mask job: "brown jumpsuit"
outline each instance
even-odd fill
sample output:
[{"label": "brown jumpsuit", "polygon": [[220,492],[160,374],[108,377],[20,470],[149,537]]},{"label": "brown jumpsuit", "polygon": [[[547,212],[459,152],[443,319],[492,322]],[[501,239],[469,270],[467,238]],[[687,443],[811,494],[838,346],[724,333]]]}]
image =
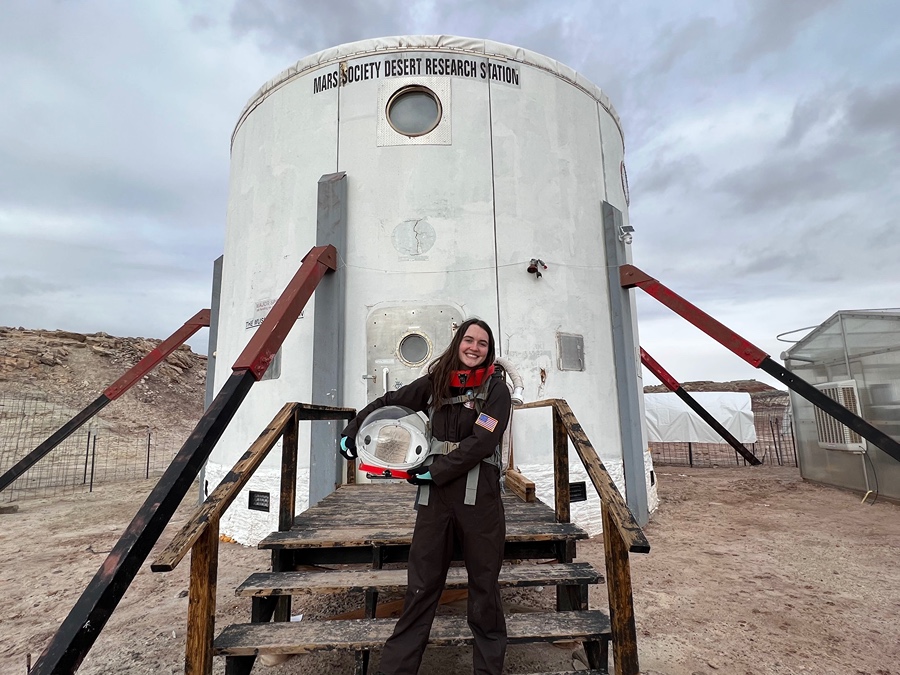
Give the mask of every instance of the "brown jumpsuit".
[{"label": "brown jumpsuit", "polygon": [[[499,444],[508,423],[511,405],[509,392],[501,377],[495,375],[490,381],[481,413],[489,418],[486,422],[493,430],[476,423],[480,416],[475,408],[463,403],[445,405],[433,412],[431,423],[434,439],[461,443],[451,454],[435,457],[429,468],[433,480],[428,505],[419,505],[408,562],[408,585],[403,612],[382,653],[379,670],[386,675],[415,675],[419,668],[450,564],[455,541],[459,542],[468,575],[468,599],[467,620],[474,637],[474,675],[500,675],[503,668],[507,637],[498,579],[504,554],[505,518],[500,495],[499,468],[481,460],[490,457]],[[360,423],[375,409],[388,405],[397,405],[428,413],[431,394],[430,376],[425,376],[397,390],[387,393],[364,408],[341,434],[355,437]],[[464,504],[467,475],[470,469],[481,462],[475,504]],[[451,397],[466,393],[465,389],[451,388]]]}]

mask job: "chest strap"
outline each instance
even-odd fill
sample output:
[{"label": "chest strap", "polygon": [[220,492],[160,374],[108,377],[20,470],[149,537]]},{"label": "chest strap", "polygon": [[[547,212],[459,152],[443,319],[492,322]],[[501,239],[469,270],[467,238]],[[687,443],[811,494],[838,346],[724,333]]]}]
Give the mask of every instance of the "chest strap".
[{"label": "chest strap", "polygon": [[[488,395],[490,378],[476,390],[469,390],[464,394],[452,397],[446,401],[444,405],[451,405],[469,402],[474,402],[475,411],[480,414]],[[422,466],[428,466],[433,462],[434,455],[446,455],[459,447],[459,442],[440,441],[432,437],[429,453]],[[467,472],[466,484],[465,505],[475,505],[481,461]],[[427,506],[430,498],[430,484],[419,485],[415,503],[416,510],[420,505]],[[482,460],[501,469],[501,452],[499,444],[491,456]],[[431,420],[434,414],[433,400],[429,396],[428,405],[428,430],[430,436],[431,430]]]},{"label": "chest strap", "polygon": [[[445,401],[444,405],[452,405],[474,401],[474,406],[479,415],[487,397],[487,389],[483,387],[477,391],[469,390],[464,394],[449,398]],[[428,404],[428,411],[429,425],[435,411],[432,397],[429,397]]]},{"label": "chest strap", "polygon": [[[428,455],[424,461],[423,466],[430,466],[434,460],[434,456],[448,454],[459,447],[459,442],[441,441],[432,437]],[[426,506],[429,504],[430,490],[430,484],[419,485],[415,505],[417,509],[419,505]]]},{"label": "chest strap", "polygon": [[[467,472],[464,505],[474,505],[476,501],[477,489],[480,472],[481,461],[479,462]],[[422,466],[429,466],[433,461],[434,456],[448,454],[458,448],[460,443],[432,439],[429,453]],[[415,504],[416,508],[429,505],[430,485],[419,485]],[[482,461],[500,468],[499,446],[491,455]]]}]

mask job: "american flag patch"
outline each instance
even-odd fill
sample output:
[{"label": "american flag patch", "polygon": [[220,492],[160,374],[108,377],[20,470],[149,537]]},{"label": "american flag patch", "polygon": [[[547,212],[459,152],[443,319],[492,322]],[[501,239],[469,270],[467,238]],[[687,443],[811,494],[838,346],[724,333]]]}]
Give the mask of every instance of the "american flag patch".
[{"label": "american flag patch", "polygon": [[481,413],[476,420],[475,424],[484,428],[493,433],[499,421],[492,417],[491,417],[484,413]]}]

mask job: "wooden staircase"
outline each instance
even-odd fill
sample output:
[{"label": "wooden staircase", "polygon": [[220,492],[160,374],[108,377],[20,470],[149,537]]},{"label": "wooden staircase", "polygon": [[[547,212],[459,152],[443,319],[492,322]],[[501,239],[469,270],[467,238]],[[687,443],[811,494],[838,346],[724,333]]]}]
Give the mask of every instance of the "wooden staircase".
[{"label": "wooden staircase", "polygon": [[[252,574],[237,590],[237,595],[252,598],[251,623],[227,626],[214,643],[214,653],[225,656],[227,675],[250,674],[257,654],[303,654],[320,650],[351,650],[357,652],[356,673],[365,675],[368,668],[368,650],[382,646],[393,630],[395,619],[375,618],[379,593],[406,591],[406,570],[402,568],[382,569],[385,564],[406,562],[416,515],[412,508],[416,489],[406,484],[342,485],[334,493],[297,517],[291,530],[273,533],[258,545],[274,551],[277,564],[286,570],[309,565],[341,566],[333,571],[288,571]],[[539,502],[526,503],[510,493],[503,498],[508,521],[506,560],[514,561],[501,568],[500,587],[558,586],[557,611],[507,615],[509,643],[583,641],[595,672],[606,672],[606,657],[610,631],[609,617],[602,611],[587,611],[587,585],[602,582],[602,575],[588,563],[570,563],[575,541],[588,535],[572,523],[557,523],[553,509]],[[365,596],[366,618],[358,620],[283,622],[267,623],[280,601],[284,607],[294,594],[354,591]],[[429,646],[458,646],[471,644],[472,635],[464,616],[437,616],[430,635]],[[467,581],[464,567],[450,567],[445,589],[465,589]],[[535,564],[533,559],[565,561],[557,564]],[[359,563],[367,563],[371,569],[359,569]]]},{"label": "wooden staircase", "polygon": [[[254,623],[228,626],[215,641],[217,653],[226,656],[226,674],[250,673],[256,656],[260,654],[305,654],[318,650],[346,649],[363,653],[367,650],[382,646],[392,633],[395,621],[388,619],[363,619],[352,621],[331,622],[324,632],[320,622],[297,623],[285,622],[268,624]],[[610,627],[608,618],[600,611],[559,613],[519,614],[507,617],[509,644],[582,640],[595,641],[602,637],[608,639]],[[429,639],[429,647],[472,645],[472,634],[464,616],[439,616],[434,619]],[[366,670],[365,660],[357,659],[357,672]],[[605,666],[590,672],[608,673]]]},{"label": "wooden staircase", "polygon": [[[393,631],[395,619],[378,617],[378,594],[405,591],[406,569],[415,516],[412,506],[415,488],[406,484],[338,485],[333,493],[295,518],[297,431],[299,421],[350,418],[356,411],[294,403],[288,403],[151,566],[157,572],[172,570],[190,549],[191,564],[185,673],[211,673],[214,656],[225,657],[227,675],[250,674],[259,654],[303,654],[327,650],[349,650],[356,653],[355,672],[360,675],[368,673],[370,650],[380,648]],[[565,401],[554,399],[524,406],[553,408],[555,498],[553,507],[509,493],[503,496],[506,519],[505,563],[500,576],[501,587],[556,586],[556,605],[543,612],[506,615],[509,644],[540,642],[582,642],[592,675],[608,672],[608,647],[611,641],[616,675],[639,675],[628,553],[649,551],[649,544]],[[250,623],[228,626],[214,639],[219,519],[278,440],[282,441],[282,480],[279,501],[279,528],[258,545],[272,551],[272,572],[252,574],[236,591],[238,596],[251,598]],[[568,448],[571,441],[601,498],[609,612],[588,608],[588,586],[605,581],[599,572],[587,563],[574,563],[577,542],[588,534],[569,520]],[[348,592],[364,595],[363,619],[291,622],[292,595]],[[434,647],[471,645],[472,636],[464,617],[438,613],[428,643]],[[459,594],[466,585],[465,569],[451,566],[445,588]]]}]

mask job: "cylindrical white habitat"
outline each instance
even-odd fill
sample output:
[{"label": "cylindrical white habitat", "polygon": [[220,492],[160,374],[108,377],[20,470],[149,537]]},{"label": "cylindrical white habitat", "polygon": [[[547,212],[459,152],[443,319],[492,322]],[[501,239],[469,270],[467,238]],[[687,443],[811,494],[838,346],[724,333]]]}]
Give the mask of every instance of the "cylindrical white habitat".
[{"label": "cylindrical white habitat", "polygon": [[[342,405],[359,408],[386,389],[410,382],[449,342],[455,325],[475,315],[493,326],[500,354],[515,363],[524,380],[526,399],[565,398],[618,484],[623,487],[620,397],[613,360],[614,323],[610,307],[610,282],[602,221],[603,201],[627,215],[623,135],[618,116],[600,89],[566,66],[533,52],[489,41],[443,36],[407,36],[350,43],[307,57],[263,86],[245,107],[234,132],[215,369],[217,389],[226,379],[234,361],[316,240],[317,182],[324,174],[347,172],[347,242],[337,274],[345,275],[345,297]],[[314,297],[286,340],[272,374],[254,387],[207,464],[206,479],[212,490],[286,401],[311,402],[312,343],[316,310]],[[538,497],[552,503],[545,474],[552,476],[551,413],[544,409],[516,412],[512,426],[515,463],[538,484]],[[221,524],[222,532],[249,544],[276,529],[280,453],[275,452],[253,479],[250,489],[271,494],[269,513],[249,509],[248,496],[240,496]],[[301,427],[300,482],[308,480],[309,425]],[[301,486],[297,508],[304,508],[306,491]],[[573,481],[580,464],[572,451]]]}]

